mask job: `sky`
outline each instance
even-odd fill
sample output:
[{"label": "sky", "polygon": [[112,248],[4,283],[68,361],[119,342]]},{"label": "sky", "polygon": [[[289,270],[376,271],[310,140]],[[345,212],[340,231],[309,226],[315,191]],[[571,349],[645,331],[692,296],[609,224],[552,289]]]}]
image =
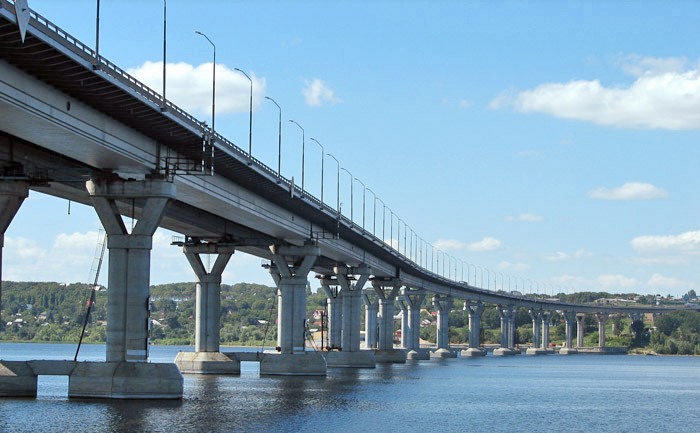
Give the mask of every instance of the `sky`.
[{"label": "sky", "polygon": [[[371,229],[376,204],[377,224],[402,221],[423,239],[461,262],[470,282],[485,280],[484,287],[548,293],[586,291],[674,295],[700,289],[700,39],[700,5],[693,1],[529,2],[397,1],[167,1],[166,97],[198,118],[210,122],[213,48],[198,30],[216,45],[216,131],[247,150],[251,80],[253,91],[252,155],[277,170],[279,110],[266,96],[280,104],[282,121],[281,174],[300,183],[303,127],[305,150],[305,190],[320,197],[322,148],[324,155],[324,201],[332,207],[340,200],[343,213],[362,225],[363,189],[366,227]],[[89,282],[100,224],[93,209],[39,194],[31,192],[6,234],[2,269],[4,280]],[[163,56],[163,1],[101,0],[99,53],[161,93]],[[95,46],[95,1],[29,0],[30,7],[89,46]],[[151,284],[195,280],[183,253],[170,243],[173,233],[159,229],[154,238]],[[236,252],[223,275],[223,283],[249,282],[274,284],[258,258]],[[106,270],[99,279],[106,284]]]}]

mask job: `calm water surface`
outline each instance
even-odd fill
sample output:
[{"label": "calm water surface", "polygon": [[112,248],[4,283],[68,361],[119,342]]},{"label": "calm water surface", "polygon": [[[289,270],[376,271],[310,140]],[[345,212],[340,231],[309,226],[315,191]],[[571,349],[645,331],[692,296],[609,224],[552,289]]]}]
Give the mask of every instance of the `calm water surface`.
[{"label": "calm water surface", "polygon": [[[340,432],[487,432],[542,431],[584,432],[597,431],[632,432],[679,432],[700,431],[700,357],[602,356],[598,355],[532,356],[519,355],[506,358],[459,359],[410,362],[404,365],[381,365],[374,369],[329,369],[328,378],[260,378],[257,363],[242,363],[241,377],[185,376],[184,400],[176,402],[150,401],[68,400],[66,377],[40,377],[38,399],[0,399],[0,432],[302,432],[326,430]],[[75,345],[0,343],[0,359],[72,359]],[[151,358],[154,362],[171,362],[178,350],[192,348],[152,347]],[[104,360],[104,345],[87,345],[81,349],[81,360]]]}]

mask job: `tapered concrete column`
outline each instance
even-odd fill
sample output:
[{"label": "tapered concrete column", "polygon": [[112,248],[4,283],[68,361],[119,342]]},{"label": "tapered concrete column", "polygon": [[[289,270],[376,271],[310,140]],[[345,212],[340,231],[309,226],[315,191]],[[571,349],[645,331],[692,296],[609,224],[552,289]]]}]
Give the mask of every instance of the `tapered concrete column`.
[{"label": "tapered concrete column", "polygon": [[[240,362],[236,359],[220,353],[220,318],[221,314],[220,301],[222,274],[235,250],[232,245],[214,243],[191,242],[183,244],[183,251],[196,276],[195,307],[195,352],[179,352],[175,359],[176,364],[182,373],[209,374],[240,374]],[[202,254],[211,255],[217,255],[213,267],[207,271],[201,258]]]},{"label": "tapered concrete column", "polygon": [[469,319],[469,348],[461,352],[462,357],[468,357],[485,356],[487,351],[480,349],[480,324],[481,314],[483,313],[484,307],[483,303],[479,301],[466,301],[464,304],[464,309],[468,311]]},{"label": "tapered concrete column", "polygon": [[401,324],[406,327],[402,332],[403,348],[408,351],[407,356],[410,359],[429,359],[429,354],[420,350],[420,309],[426,295],[424,290],[412,290],[409,288],[404,288],[399,300],[405,317]]},{"label": "tapered concrete column", "polygon": [[[183,377],[174,363],[146,363],[148,355],[150,255],[152,244],[152,236],[161,220],[169,200],[175,197],[175,188],[173,184],[163,180],[128,181],[118,180],[90,180],[86,184],[91,201],[108,236],[107,243],[109,255],[106,362],[93,362],[79,363],[69,376],[69,388],[68,393],[69,397],[128,398],[160,398],[177,399],[182,397],[183,387]],[[132,204],[138,201],[144,205],[135,217],[139,219],[129,234],[118,209],[118,202]]]},{"label": "tapered concrete column", "polygon": [[606,333],[606,321],[608,317],[608,313],[596,313],[596,317],[598,321],[598,330],[599,334],[598,347],[603,348],[605,347]]},{"label": "tapered concrete column", "polygon": [[514,306],[507,306],[497,305],[497,311],[501,320],[501,336],[500,340],[501,344],[500,348],[494,350],[494,356],[513,355],[515,352],[512,347],[513,346],[514,316]]},{"label": "tapered concrete column", "polygon": [[[175,197],[175,184],[160,180],[132,181],[111,181],[89,180],[86,185],[93,205],[107,234],[107,245],[109,256],[106,362],[132,361],[145,362],[148,358],[149,309],[150,254],[152,246],[152,237],[162,218],[169,200]],[[129,234],[117,207],[117,201],[132,202],[137,199],[143,199],[145,203],[135,225]]]},{"label": "tapered concrete column", "polygon": [[541,333],[542,315],[542,310],[529,310],[529,313],[532,319],[533,330],[532,333],[532,347],[537,348],[541,347],[541,341],[540,337]]},{"label": "tapered concrete column", "polygon": [[552,313],[548,311],[543,311],[541,317],[542,323],[542,327],[541,348],[546,350],[549,346],[549,330]]},{"label": "tapered concrete column", "polygon": [[401,347],[407,350],[409,350],[410,343],[409,342],[411,336],[409,334],[411,331],[408,324],[408,307],[403,299],[400,296],[397,300],[399,306],[401,310]]},{"label": "tapered concrete column", "polygon": [[565,337],[564,348],[560,349],[559,354],[574,354],[578,352],[574,349],[572,344],[573,334],[573,325],[576,320],[576,316],[575,312],[571,311],[564,311],[563,314],[565,321]]},{"label": "tapered concrete column", "polygon": [[265,353],[260,362],[260,375],[326,375],[326,361],[320,353],[305,351],[306,327],[306,290],[308,283],[307,276],[320,253],[319,247],[312,243],[301,246],[286,246],[274,245],[270,247],[273,259],[270,268],[270,272],[278,290],[278,329],[277,354]]},{"label": "tapered concrete column", "polygon": [[456,352],[451,351],[449,347],[449,313],[453,305],[453,300],[452,296],[439,295],[435,295],[432,301],[437,313],[437,330],[436,334],[437,338],[437,350],[431,353],[431,357],[446,358],[454,358],[457,356]]},{"label": "tapered concrete column", "polygon": [[397,279],[392,278],[388,279],[373,279],[372,286],[377,296],[378,302],[378,316],[377,316],[379,327],[377,350],[375,354],[377,362],[384,363],[405,362],[406,358],[406,354],[404,350],[394,350],[393,344],[394,328],[394,304],[402,283]]},{"label": "tapered concrete column", "polygon": [[362,298],[365,309],[365,348],[370,349],[376,349],[377,345],[378,329],[377,325],[378,305],[378,300],[373,290],[362,291]]},{"label": "tapered concrete column", "polygon": [[[28,195],[28,182],[24,181],[11,181],[0,181],[0,312],[2,309],[2,253],[4,245],[4,236],[10,224],[24,200]],[[5,324],[0,319],[0,331],[4,329]]]},{"label": "tapered concrete column", "polygon": [[321,287],[326,295],[327,325],[328,329],[328,347],[331,349],[337,349],[341,347],[342,323],[342,306],[343,302],[342,293],[338,282],[327,278],[321,278]]},{"label": "tapered concrete column", "polygon": [[[366,283],[371,271],[369,267],[365,266],[361,266],[357,268],[349,270],[344,267],[338,267],[334,268],[335,273],[341,287],[342,301],[342,326],[341,347],[344,352],[360,352],[361,307],[361,303],[360,299],[363,288]],[[356,279],[352,280],[348,274],[351,270]]]},{"label": "tapered concrete column", "polygon": [[577,331],[577,347],[583,347],[584,345],[585,322],[585,313],[576,313]]}]

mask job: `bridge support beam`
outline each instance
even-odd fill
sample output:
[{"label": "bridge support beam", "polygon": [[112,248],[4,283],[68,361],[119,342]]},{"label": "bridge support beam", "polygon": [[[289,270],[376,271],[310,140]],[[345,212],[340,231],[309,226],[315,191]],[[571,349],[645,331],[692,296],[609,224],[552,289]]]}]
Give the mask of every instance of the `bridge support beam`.
[{"label": "bridge support beam", "polygon": [[[237,359],[233,359],[220,352],[220,299],[222,274],[235,250],[233,246],[214,243],[186,243],[183,247],[183,251],[195,274],[196,278],[195,307],[195,352],[179,352],[175,359],[175,363],[182,373],[207,374],[222,374],[235,375],[240,374],[240,363]],[[211,255],[217,255],[213,267],[207,271],[201,258],[202,254]]]},{"label": "bridge support beam", "polygon": [[[182,398],[183,379],[175,364],[148,363],[149,304],[150,256],[152,245],[152,236],[160,222],[170,199],[176,197],[174,184],[161,180],[131,181],[115,181],[89,180],[86,185],[94,207],[108,236],[109,262],[108,286],[106,363],[79,363],[69,378],[69,397],[121,398]],[[118,209],[117,201],[135,204],[136,200],[144,203],[136,224],[129,234]]]},{"label": "bridge support beam", "polygon": [[550,340],[549,333],[549,329],[551,321],[552,313],[549,311],[543,311],[542,314],[541,347],[546,352],[548,349]]},{"label": "bridge support beam", "polygon": [[370,289],[371,290],[363,290],[361,295],[365,309],[365,343],[364,345],[365,349],[376,349],[377,345],[378,329],[377,325],[378,307],[378,299],[374,291]]},{"label": "bridge support beam", "polygon": [[420,345],[420,309],[426,295],[425,291],[421,290],[415,290],[405,287],[399,299],[403,314],[402,327],[402,347],[407,351],[406,355],[407,359],[414,360],[425,360],[430,359],[430,353],[426,350],[421,350]]},{"label": "bridge support beam", "polygon": [[278,353],[263,353],[260,362],[260,375],[326,375],[326,361],[319,352],[305,352],[306,320],[306,290],[308,283],[307,276],[320,253],[318,246],[311,244],[301,246],[284,246],[274,245],[270,247],[273,257],[270,273],[278,289]]},{"label": "bridge support beam", "polygon": [[437,312],[437,330],[436,334],[437,338],[437,350],[431,352],[431,357],[440,358],[457,358],[457,353],[449,349],[449,313],[453,305],[453,300],[452,296],[437,295],[433,297],[433,304]]},{"label": "bridge support beam", "polygon": [[[0,311],[2,308],[2,253],[4,245],[4,239],[5,233],[24,200],[28,195],[29,189],[28,182],[24,181],[0,181]],[[0,332],[4,329],[5,324],[0,319]]]},{"label": "bridge support beam", "polygon": [[599,335],[598,342],[598,347],[602,349],[605,347],[606,337],[606,322],[608,318],[608,313],[596,313],[595,315],[598,321],[598,331]]},{"label": "bridge support beam", "polygon": [[387,279],[376,279],[372,281],[372,286],[377,296],[378,302],[378,316],[379,330],[377,350],[375,354],[377,363],[404,363],[406,360],[406,354],[404,350],[397,350],[393,348],[394,324],[394,304],[400,288],[401,284],[400,280],[393,278]]},{"label": "bridge support beam", "polygon": [[332,350],[341,348],[342,323],[343,303],[342,291],[339,283],[337,279],[325,278],[321,278],[321,288],[326,295],[327,328],[328,332],[328,339],[327,346],[322,349]]},{"label": "bridge support beam", "polygon": [[544,312],[541,310],[534,310],[530,309],[529,313],[532,320],[532,324],[533,328],[532,333],[532,347],[527,349],[526,354],[531,355],[539,355],[546,353],[542,349],[542,341],[543,331],[542,327],[544,324]]},{"label": "bridge support beam", "polygon": [[478,357],[485,356],[487,352],[480,348],[480,325],[481,315],[484,309],[484,304],[480,301],[466,301],[464,304],[464,309],[468,311],[469,319],[469,348],[460,352],[463,357]]},{"label": "bridge support beam", "polygon": [[585,313],[576,313],[577,331],[577,342],[576,347],[584,347],[585,322]]},{"label": "bridge support beam", "polygon": [[504,306],[498,304],[497,309],[501,322],[501,336],[500,341],[501,347],[494,350],[493,353],[494,356],[501,356],[514,355],[515,353],[513,348],[514,332],[514,307],[509,305]]},{"label": "bridge support beam", "polygon": [[559,354],[565,355],[578,353],[576,349],[574,349],[572,343],[573,335],[573,327],[576,320],[576,313],[572,311],[564,311],[563,314],[565,321],[565,338],[564,347],[560,349]]},{"label": "bridge support beam", "polygon": [[[326,362],[329,367],[370,368],[376,368],[374,351],[360,349],[360,328],[361,316],[360,299],[363,288],[368,278],[370,271],[369,267],[363,266],[356,269],[350,269],[344,266],[336,266],[334,270],[334,279],[327,277],[322,278],[322,284],[332,285],[333,283],[339,286],[338,297],[342,306],[342,316],[335,323],[338,333],[338,351],[332,351],[324,352]],[[331,336],[333,331],[331,327]]]}]

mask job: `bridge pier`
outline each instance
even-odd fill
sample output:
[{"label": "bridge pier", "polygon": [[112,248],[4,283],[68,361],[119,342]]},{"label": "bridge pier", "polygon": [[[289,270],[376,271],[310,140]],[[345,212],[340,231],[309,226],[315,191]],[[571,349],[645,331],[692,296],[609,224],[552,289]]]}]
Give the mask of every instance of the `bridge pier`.
[{"label": "bridge pier", "polygon": [[[161,220],[169,200],[175,196],[174,184],[161,180],[131,181],[113,181],[89,180],[86,185],[93,205],[108,236],[107,243],[109,255],[106,362],[79,363],[70,375],[68,396],[73,397],[119,398],[182,398],[183,378],[174,363],[148,363],[149,304],[150,256],[152,245],[152,236]],[[137,222],[129,234],[118,209],[117,201],[132,202],[138,199],[144,202]]]},{"label": "bridge pier", "polygon": [[377,341],[378,329],[377,325],[378,307],[378,299],[372,289],[368,290],[363,290],[361,293],[362,298],[365,309],[365,349],[377,349]]},{"label": "bridge pier", "polygon": [[604,348],[606,340],[606,321],[608,318],[608,313],[596,313],[595,315],[598,321],[598,330],[599,334],[598,345],[599,348]]},{"label": "bridge pier", "polygon": [[[220,352],[220,300],[222,273],[235,251],[234,246],[215,243],[192,242],[183,244],[183,251],[196,276],[195,311],[195,352],[180,352],[176,355],[175,362],[181,373],[208,374],[221,374],[236,375],[240,374],[240,362],[236,359],[232,359]],[[201,258],[203,254],[211,255],[216,254],[216,259],[210,271],[206,270]]]},{"label": "bridge pier", "polygon": [[484,304],[480,301],[466,301],[464,304],[464,309],[468,311],[469,319],[469,349],[460,351],[463,357],[478,357],[486,355],[486,350],[480,349],[480,319],[484,309]]},{"label": "bridge pier", "polygon": [[[0,182],[0,311],[2,308],[2,253],[4,245],[4,239],[5,233],[24,200],[28,197],[29,189],[28,182],[23,180],[19,181],[11,181],[5,180]],[[0,319],[0,331],[4,329],[5,324]]]},{"label": "bridge pier", "polygon": [[[376,366],[374,351],[360,349],[360,324],[361,320],[360,298],[362,290],[369,276],[370,271],[368,267],[363,266],[351,271],[346,267],[334,267],[334,281],[328,277],[322,278],[322,288],[324,283],[328,285],[335,284],[339,286],[338,296],[342,310],[342,316],[334,322],[337,329],[338,351],[332,351],[324,352],[326,362],[329,367],[372,368]],[[349,272],[357,272],[357,279],[353,282],[349,276]],[[337,311],[337,307],[332,311]]]},{"label": "bridge pier", "polygon": [[576,319],[576,314],[572,311],[564,311],[563,313],[565,321],[565,338],[564,347],[560,349],[559,354],[565,355],[572,354],[576,354],[577,350],[573,348],[572,343],[573,324]]},{"label": "bridge pier", "polygon": [[501,336],[500,341],[501,347],[494,350],[493,353],[494,356],[501,356],[514,355],[515,353],[513,348],[514,344],[514,307],[509,305],[504,306],[498,304],[497,309],[501,322]]},{"label": "bridge pier", "polygon": [[306,288],[308,283],[307,276],[320,253],[319,249],[316,245],[308,244],[303,246],[282,246],[274,245],[270,247],[273,257],[270,273],[278,289],[278,353],[263,353],[260,362],[260,375],[326,375],[326,361],[319,352],[305,352],[306,322]]},{"label": "bridge pier", "polygon": [[542,323],[541,347],[546,353],[549,347],[550,339],[549,334],[549,330],[552,314],[550,311],[542,311]]},{"label": "bridge pier", "polygon": [[526,354],[531,355],[538,355],[543,353],[541,346],[541,338],[543,319],[543,310],[534,310],[530,309],[529,312],[532,322],[533,327],[532,334],[532,347],[527,349]]},{"label": "bridge pier", "polygon": [[402,331],[402,346],[406,351],[406,358],[412,360],[425,360],[430,359],[430,353],[426,350],[421,350],[420,345],[420,309],[426,295],[424,290],[412,290],[406,286],[399,298],[399,304],[403,310]]},{"label": "bridge pier", "polygon": [[375,279],[371,282],[378,299],[378,316],[379,330],[377,350],[375,354],[377,363],[404,363],[406,360],[406,354],[404,350],[398,350],[393,348],[394,324],[394,303],[401,287],[401,283],[398,279],[392,278],[387,279]]},{"label": "bridge pier", "polygon": [[437,330],[436,334],[437,344],[437,350],[431,352],[431,357],[440,358],[457,358],[457,353],[449,349],[449,313],[453,305],[453,300],[452,296],[445,296],[437,295],[433,297],[433,304],[437,312]]},{"label": "bridge pier", "polygon": [[577,342],[576,347],[584,347],[585,320],[585,313],[577,313],[575,317],[577,324]]}]

